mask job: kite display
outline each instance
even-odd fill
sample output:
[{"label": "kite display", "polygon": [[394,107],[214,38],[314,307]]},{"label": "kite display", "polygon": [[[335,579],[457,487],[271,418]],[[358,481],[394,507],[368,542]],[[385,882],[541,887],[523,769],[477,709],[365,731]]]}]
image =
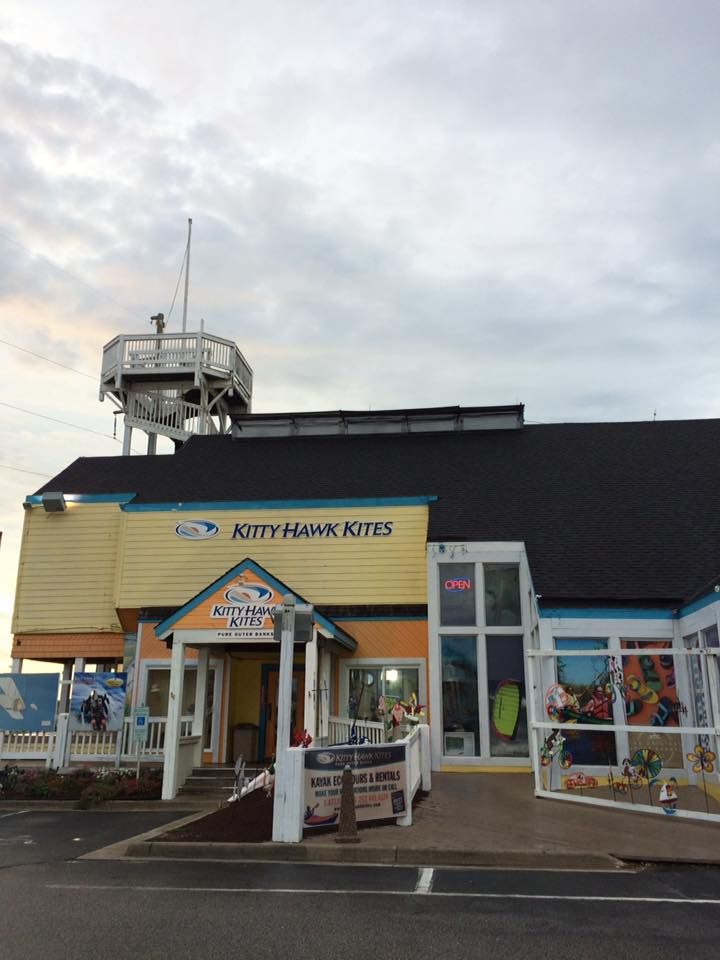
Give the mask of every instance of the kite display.
[{"label": "kite display", "polygon": [[519,681],[508,679],[500,682],[495,692],[492,714],[492,722],[494,730],[499,737],[509,741],[514,739],[517,732],[521,711],[522,685]]}]

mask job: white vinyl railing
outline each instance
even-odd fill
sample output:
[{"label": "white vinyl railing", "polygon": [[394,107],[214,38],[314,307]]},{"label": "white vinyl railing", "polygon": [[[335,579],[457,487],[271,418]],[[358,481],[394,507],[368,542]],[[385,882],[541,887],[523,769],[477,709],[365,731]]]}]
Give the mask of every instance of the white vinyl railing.
[{"label": "white vinyl railing", "polygon": [[[140,428],[151,427],[168,436],[178,439],[185,439],[193,433],[206,434],[215,434],[220,431],[212,416],[201,417],[202,409],[199,405],[186,401],[179,395],[172,397],[133,392],[128,395],[127,404],[126,423]],[[196,424],[191,431],[188,423],[194,420]]]},{"label": "white vinyl railing", "polygon": [[11,762],[22,760],[42,760],[47,758],[53,749],[56,735],[54,731],[50,732],[36,732],[0,731],[0,761]]},{"label": "white vinyl railing", "polygon": [[165,372],[210,371],[217,376],[236,377],[248,399],[252,390],[252,372],[246,360],[233,342],[202,333],[179,334],[153,334],[117,337],[104,346],[101,376],[102,385],[113,381],[118,387],[121,376],[128,373],[161,373]]},{"label": "white vinyl railing", "polygon": [[386,741],[385,723],[375,721],[359,720],[355,721],[350,718],[331,717],[329,719],[329,728],[328,745],[337,745],[348,743],[352,736],[353,725],[357,738],[363,738],[371,744],[378,744]]},{"label": "white vinyl railing", "polygon": [[[62,766],[65,759],[70,762],[127,762],[137,759],[163,762],[166,721],[165,717],[148,717],[148,735],[146,743],[138,746],[132,739],[132,718],[124,718],[122,733],[106,731],[67,731],[66,714],[58,718],[58,731],[65,742],[57,744],[58,732],[34,732],[0,731],[0,762],[11,762],[37,760]],[[192,733],[193,716],[186,716],[181,719],[180,739],[191,737]]]}]

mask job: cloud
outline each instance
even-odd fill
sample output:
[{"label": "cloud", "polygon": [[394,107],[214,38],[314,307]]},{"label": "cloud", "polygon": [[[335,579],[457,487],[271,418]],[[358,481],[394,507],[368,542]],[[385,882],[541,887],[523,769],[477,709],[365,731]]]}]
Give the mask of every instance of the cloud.
[{"label": "cloud", "polygon": [[[169,308],[183,255],[187,216],[194,218],[189,323],[237,341],[255,371],[254,410],[526,402],[528,419],[622,419],[720,415],[716,367],[720,289],[720,140],[716,119],[718,6],[699,0],[692,10],[649,2],[486,2],[243,5],[215,0],[212,17],[190,4],[129,2],[116,10],[76,0],[63,5],[6,1],[0,50],[0,336],[81,370],[98,371],[103,344],[120,332],[150,332],[149,315]],[[0,399],[110,433],[114,417],[91,382],[0,345],[5,369]],[[111,453],[117,443],[8,412],[4,443],[15,466],[56,473],[78,452]],[[17,521],[17,495],[0,503],[8,531]],[[180,326],[182,285],[169,328]],[[13,487],[28,489],[19,473]]]}]

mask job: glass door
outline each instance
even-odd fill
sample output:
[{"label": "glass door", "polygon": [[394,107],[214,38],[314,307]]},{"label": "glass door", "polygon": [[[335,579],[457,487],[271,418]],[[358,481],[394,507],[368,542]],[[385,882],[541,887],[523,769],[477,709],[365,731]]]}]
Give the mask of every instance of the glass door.
[{"label": "glass door", "polygon": [[439,601],[438,605],[442,719],[442,756],[448,758],[468,758],[505,764],[514,759],[528,760],[529,755],[522,623],[518,563],[492,562],[442,563],[438,564]]}]

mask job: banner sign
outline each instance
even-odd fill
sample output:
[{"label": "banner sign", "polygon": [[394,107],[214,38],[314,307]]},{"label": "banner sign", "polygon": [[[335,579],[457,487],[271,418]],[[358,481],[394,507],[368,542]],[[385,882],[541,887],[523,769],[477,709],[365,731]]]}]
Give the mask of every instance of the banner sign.
[{"label": "banner sign", "polygon": [[77,731],[104,731],[117,732],[121,730],[123,723],[127,674],[121,672],[109,673],[76,673],[73,680],[70,709],[70,729]]},{"label": "banner sign", "polygon": [[34,732],[54,730],[58,696],[59,674],[30,674],[0,674],[0,731],[15,731]]},{"label": "banner sign", "polygon": [[336,824],[339,818],[343,768],[349,764],[353,772],[354,796],[357,821],[364,821],[402,816],[407,813],[407,795],[405,745],[383,745],[379,746],[342,746],[307,750],[305,754],[305,807],[304,824],[306,828]]},{"label": "banner sign", "polygon": [[246,640],[250,642],[274,642],[273,610],[282,602],[282,594],[266,583],[252,571],[245,570],[222,585],[181,617],[174,625],[175,630],[193,630],[214,631],[217,640]]}]

